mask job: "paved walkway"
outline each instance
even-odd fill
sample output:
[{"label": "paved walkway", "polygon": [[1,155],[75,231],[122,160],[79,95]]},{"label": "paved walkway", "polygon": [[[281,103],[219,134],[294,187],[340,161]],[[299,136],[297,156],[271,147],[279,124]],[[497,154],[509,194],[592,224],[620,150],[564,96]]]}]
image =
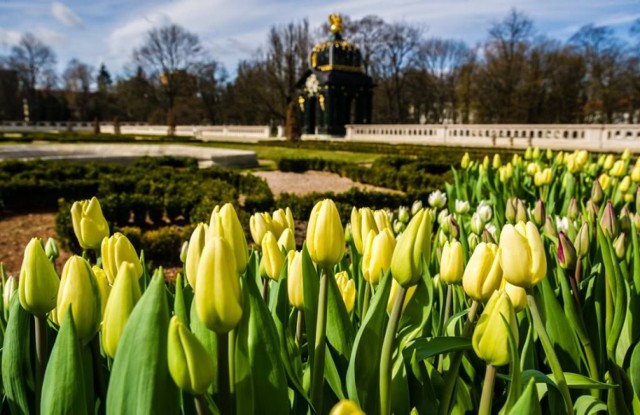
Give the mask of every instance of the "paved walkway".
[{"label": "paved walkway", "polygon": [[168,156],[196,158],[201,167],[215,166],[226,167],[240,167],[245,168],[258,166],[256,152],[242,150],[226,149],[180,144],[101,144],[97,143],[65,144],[33,143],[31,144],[12,144],[0,145],[0,160],[15,159],[71,160],[85,162],[107,162],[130,163],[133,159],[145,156],[152,157]]}]

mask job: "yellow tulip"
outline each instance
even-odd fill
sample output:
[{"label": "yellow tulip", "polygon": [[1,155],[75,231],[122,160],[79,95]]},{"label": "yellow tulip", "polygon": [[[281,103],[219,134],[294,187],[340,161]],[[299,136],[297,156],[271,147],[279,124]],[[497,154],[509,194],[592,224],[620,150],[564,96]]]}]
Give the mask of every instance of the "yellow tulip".
[{"label": "yellow tulip", "polygon": [[378,231],[374,215],[370,208],[363,208],[357,209],[354,207],[351,213],[351,228],[354,242],[357,251],[363,255],[365,240],[370,230],[374,230],[376,234]]},{"label": "yellow tulip", "polygon": [[512,284],[525,288],[530,288],[541,282],[546,276],[546,270],[547,266],[545,252],[538,230],[532,222],[520,222],[515,226],[508,224],[503,227],[500,237],[500,264],[503,271],[503,275],[506,280]]},{"label": "yellow tulip", "polygon": [[280,275],[284,261],[284,257],[281,251],[275,236],[272,232],[268,231],[264,236],[261,244],[263,256],[262,257],[263,265],[268,278],[277,281]]},{"label": "yellow tulip", "polygon": [[92,270],[96,278],[97,283],[100,295],[101,303],[101,322],[105,311],[106,305],[111,289],[106,274],[103,269],[97,266],[93,266]]},{"label": "yellow tulip", "polygon": [[338,211],[333,201],[329,199],[325,199],[315,205],[311,213],[307,229],[307,234],[306,238],[307,248],[312,260],[319,266],[323,268],[331,268],[342,259],[345,249],[345,242],[344,231]]},{"label": "yellow tulip", "polygon": [[355,284],[353,280],[349,279],[348,275],[346,271],[343,271],[336,273],[335,277],[340,293],[345,305],[347,312],[350,313],[353,309],[355,304],[355,300],[356,294]]},{"label": "yellow tulip", "polygon": [[193,333],[174,315],[169,323],[168,338],[168,366],[169,372],[174,381],[179,388],[193,395],[201,395],[205,393],[214,380],[215,374],[213,362],[208,352]]},{"label": "yellow tulip", "polygon": [[302,255],[300,251],[290,251],[288,255],[288,265],[287,288],[288,295],[290,304],[297,309],[301,310],[304,306],[303,274],[302,267]]},{"label": "yellow tulip", "polygon": [[295,230],[295,225],[292,214],[291,210],[287,206],[286,210],[280,209],[274,211],[272,216],[273,222],[277,223],[282,230],[287,229]]},{"label": "yellow tulip", "polygon": [[502,165],[501,159],[499,154],[496,153],[493,158],[492,165],[493,169],[495,170],[499,169]]},{"label": "yellow tulip", "polygon": [[640,182],[640,167],[636,165],[636,166],[633,167],[631,174],[631,180],[634,182]]},{"label": "yellow tulip", "polygon": [[468,152],[465,152],[461,160],[461,167],[462,169],[466,169],[469,167],[470,161],[470,157]]},{"label": "yellow tulip", "polygon": [[207,241],[203,250],[198,269],[194,301],[198,318],[203,322],[205,326],[219,334],[227,333],[237,326],[243,314],[243,299],[239,275],[236,271],[234,253],[232,247],[225,239],[217,236]]},{"label": "yellow tulip", "polygon": [[[395,279],[392,282],[391,290],[387,304],[387,312],[391,313],[398,294],[398,289],[400,286]],[[403,304],[402,311],[404,312],[409,302],[413,296],[417,288],[417,285],[414,285],[407,288]]]},{"label": "yellow tulip", "polygon": [[62,322],[69,307],[72,309],[78,337],[83,344],[87,344],[93,337],[98,330],[102,315],[101,298],[97,280],[88,262],[80,256],[72,256],[67,261],[63,269],[58,293],[56,309],[57,321]]},{"label": "yellow tulip", "polygon": [[474,251],[464,271],[463,278],[463,288],[466,294],[471,298],[477,301],[483,302],[487,301],[496,290],[499,289],[502,278],[502,270],[499,263],[500,257],[497,244],[480,242]]},{"label": "yellow tulip", "polygon": [[15,277],[9,276],[5,282],[3,288],[3,309],[5,312],[5,318],[7,314],[10,307],[10,304],[13,297],[18,288],[18,283]]},{"label": "yellow tulip", "polygon": [[440,262],[440,277],[446,284],[456,284],[461,282],[464,270],[462,245],[459,241],[454,240],[451,242],[447,241],[443,247]]},{"label": "yellow tulip", "polygon": [[608,154],[605,158],[603,163],[603,167],[605,170],[609,170],[613,167],[614,163],[615,160],[613,155],[612,154]]},{"label": "yellow tulip", "polygon": [[631,184],[631,180],[629,176],[627,175],[620,181],[619,186],[619,191],[623,193],[628,192],[629,189]]},{"label": "yellow tulip", "polygon": [[506,292],[510,299],[516,313],[524,310],[527,305],[527,296],[526,291],[523,287],[516,286],[507,282],[503,279],[501,288]]},{"label": "yellow tulip", "polygon": [[392,230],[392,226],[386,211],[382,209],[374,211],[374,218],[376,226],[378,232],[382,232],[384,229],[388,229]]},{"label": "yellow tulip", "polygon": [[623,160],[617,160],[609,170],[609,174],[614,177],[620,177],[624,175],[626,171],[625,166],[625,164]]},{"label": "yellow tulip", "polygon": [[25,249],[19,280],[19,301],[23,309],[38,317],[43,317],[56,306],[57,297],[60,281],[58,276],[52,264],[46,256],[41,240],[37,238],[32,238]]},{"label": "yellow tulip", "polygon": [[102,212],[101,207],[97,198],[94,197],[88,200],[77,201],[73,203],[71,210],[72,223],[74,232],[82,249],[96,249],[100,248],[101,243],[104,238],[109,236],[109,229],[108,224]]},{"label": "yellow tulip", "polygon": [[360,409],[356,403],[350,400],[344,399],[335,404],[331,410],[329,415],[365,415],[365,413]]},{"label": "yellow tulip", "polygon": [[286,227],[278,239],[277,244],[287,252],[292,251],[296,249],[296,243],[294,234],[292,229]]},{"label": "yellow tulip", "polygon": [[268,231],[272,231],[273,229],[271,217],[267,214],[260,213],[256,213],[250,217],[250,232],[252,236],[254,243],[259,246],[265,233]]},{"label": "yellow tulip", "polygon": [[135,273],[138,278],[143,274],[142,266],[134,247],[126,236],[118,232],[108,238],[105,238],[102,242],[101,251],[102,255],[103,267],[111,284],[114,285],[114,280],[119,271],[121,264],[126,261],[133,265]]},{"label": "yellow tulip", "polygon": [[374,235],[373,229],[369,233],[363,256],[362,265],[363,276],[365,280],[374,285],[378,284],[381,276],[389,269],[396,242],[395,238],[391,230],[386,228],[377,235]]},{"label": "yellow tulip", "polygon": [[102,327],[102,340],[103,348],[106,354],[113,358],[117,350],[118,344],[124,330],[125,325],[133,309],[140,298],[141,294],[138,278],[134,265],[128,262],[123,262],[120,266],[105,308]]},{"label": "yellow tulip", "polygon": [[[500,366],[510,363],[510,349],[508,341],[508,330],[510,327],[516,342],[516,347],[518,340],[518,332],[517,319],[513,306],[509,297],[505,291],[502,290],[494,292],[487,304],[481,316],[473,333],[472,340],[472,346],[477,355],[489,365]],[[509,325],[505,325],[505,320]]]},{"label": "yellow tulip", "polygon": [[423,262],[429,258],[430,250],[431,237],[434,215],[433,210],[420,210],[417,214],[413,216],[406,229],[400,236],[395,246],[392,256],[390,268],[393,278],[402,286],[406,288],[413,285],[417,284],[422,276],[423,270]]},{"label": "yellow tulip", "polygon": [[[229,202],[228,204],[223,205],[218,214],[222,230],[218,235],[221,236],[230,244],[234,252],[236,263],[236,269],[241,275],[245,271],[249,259],[248,250],[245,233],[239,220],[235,208]],[[213,214],[212,216],[212,223],[213,221]]]},{"label": "yellow tulip", "polygon": [[604,173],[600,175],[598,179],[597,179],[599,183],[601,188],[605,191],[609,188],[611,181],[610,177],[605,173]]},{"label": "yellow tulip", "polygon": [[196,286],[196,279],[197,271],[202,251],[206,242],[208,230],[208,226],[203,223],[199,223],[196,227],[191,235],[188,245],[185,266],[186,279],[194,290]]}]

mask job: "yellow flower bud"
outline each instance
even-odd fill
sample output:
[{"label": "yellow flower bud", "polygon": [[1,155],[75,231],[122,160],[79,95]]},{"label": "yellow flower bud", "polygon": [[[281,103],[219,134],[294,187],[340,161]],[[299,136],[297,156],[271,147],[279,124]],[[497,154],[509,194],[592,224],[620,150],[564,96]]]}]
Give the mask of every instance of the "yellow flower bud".
[{"label": "yellow flower bud", "polygon": [[102,317],[104,313],[109,295],[111,290],[106,274],[103,269],[97,266],[93,266],[92,270],[96,278],[100,296],[101,310],[101,317],[100,321],[102,321]]},{"label": "yellow flower bud", "polygon": [[287,210],[279,209],[273,212],[272,219],[274,223],[278,225],[277,226],[282,229],[281,233],[284,229],[288,229],[295,230],[295,225],[291,211],[287,206]]},{"label": "yellow flower bud", "polygon": [[466,151],[461,160],[461,167],[462,169],[466,169],[469,167],[470,161],[470,157],[468,151],[467,153]]},{"label": "yellow flower bud", "polygon": [[497,244],[480,242],[474,251],[464,271],[463,278],[463,288],[466,294],[471,298],[477,301],[483,302],[487,301],[496,290],[499,289],[502,278],[502,270],[499,263],[500,257]]},{"label": "yellow flower bud", "polygon": [[249,258],[248,253],[248,249],[244,231],[237,215],[235,208],[230,203],[226,203],[219,211],[218,215],[220,222],[214,218],[215,214],[212,214],[210,227],[213,227],[213,223],[219,224],[222,228],[216,235],[223,237],[231,246],[234,252],[236,260],[236,270],[241,274],[245,272]]},{"label": "yellow flower bud", "polygon": [[292,229],[286,227],[278,239],[277,244],[287,252],[292,251],[296,249],[296,243],[294,234]]},{"label": "yellow flower bud", "polygon": [[357,209],[354,207],[351,213],[351,225],[353,238],[356,249],[360,254],[363,254],[367,236],[370,230],[373,230],[376,234],[378,229],[374,215],[370,208],[365,208]]},{"label": "yellow flower bud", "polygon": [[525,288],[530,288],[541,282],[546,276],[546,270],[547,266],[545,252],[538,230],[532,222],[520,222],[515,226],[508,224],[503,227],[500,237],[500,265],[503,270],[503,277],[512,284]]},{"label": "yellow flower bud", "polygon": [[492,165],[493,169],[495,170],[499,169],[502,165],[501,159],[499,154],[495,153],[493,158]]},{"label": "yellow flower bud", "polygon": [[272,232],[268,231],[264,236],[261,245],[263,254],[262,259],[265,271],[268,277],[274,281],[278,281],[284,261],[284,257],[281,251],[275,236]]},{"label": "yellow flower bud", "polygon": [[227,333],[237,326],[242,316],[243,310],[243,299],[239,275],[236,270],[233,250],[227,241],[220,237],[216,236],[207,241],[203,250],[198,269],[194,301],[198,317],[203,322],[205,326],[219,334]]},{"label": "yellow flower bud", "polygon": [[534,176],[535,174],[540,172],[540,168],[538,164],[536,163],[529,163],[527,166],[527,174],[530,176]]},{"label": "yellow flower bud", "polygon": [[125,325],[134,307],[140,298],[141,293],[135,266],[128,262],[123,262],[120,266],[105,308],[101,334],[103,348],[106,354],[113,358],[116,352],[118,344],[124,330]]},{"label": "yellow flower bud", "polygon": [[331,410],[329,415],[365,415],[365,413],[360,409],[356,403],[350,400],[344,399],[335,404]]},{"label": "yellow flower bud", "polygon": [[384,229],[388,229],[392,230],[392,226],[386,211],[382,209],[374,211],[374,218],[376,226],[378,232],[382,232]]},{"label": "yellow flower bud", "polygon": [[501,288],[506,292],[510,299],[516,313],[524,310],[527,305],[527,296],[526,291],[524,288],[516,286],[507,282],[503,278]]},{"label": "yellow flower bud", "polygon": [[[387,312],[391,313],[398,294],[398,289],[400,286],[395,279],[392,280],[392,284],[390,293],[387,305]],[[405,299],[404,300],[402,309],[403,313],[409,302],[413,296],[417,288],[417,285],[413,285],[406,289]]]},{"label": "yellow flower bud", "polygon": [[355,284],[353,280],[349,279],[348,274],[345,270],[340,272],[336,273],[335,277],[341,295],[346,307],[347,313],[350,313],[353,309],[355,304],[355,300],[356,294]]},{"label": "yellow flower bud", "polygon": [[620,192],[624,193],[628,191],[630,187],[631,181],[630,177],[627,175],[621,180],[619,184],[619,188]]},{"label": "yellow flower bud", "polygon": [[287,289],[290,304],[294,307],[300,310],[304,307],[303,275],[302,266],[302,254],[298,251],[290,251],[288,255],[288,266]]},{"label": "yellow flower bud", "polygon": [[402,286],[406,288],[413,285],[417,284],[422,276],[423,270],[423,262],[430,256],[430,251],[431,235],[434,215],[432,210],[420,210],[417,214],[413,216],[404,232],[400,236],[396,243],[392,256],[390,268],[393,278]]},{"label": "yellow flower bud", "polygon": [[187,280],[194,290],[196,286],[196,279],[198,267],[202,251],[206,242],[208,229],[207,225],[203,223],[199,223],[194,230],[191,235],[188,246],[187,251],[185,267],[185,272]]},{"label": "yellow flower bud", "polygon": [[446,284],[456,284],[461,282],[464,270],[462,245],[459,241],[454,240],[451,242],[447,241],[443,247],[440,263],[440,277]]},{"label": "yellow flower bud", "polygon": [[625,166],[625,164],[623,160],[617,160],[609,170],[609,174],[614,177],[620,177],[624,175],[626,171]]},{"label": "yellow flower bud", "polygon": [[262,239],[267,231],[272,231],[273,229],[271,217],[267,214],[261,213],[256,213],[250,217],[250,232],[255,244],[259,246],[262,241]]},{"label": "yellow flower bud", "polygon": [[608,154],[605,158],[603,163],[603,167],[605,170],[609,170],[613,167],[614,163],[615,160],[613,155],[612,154]]},{"label": "yellow flower bud", "polygon": [[109,228],[106,220],[103,215],[98,199],[94,197],[92,199],[79,201],[74,202],[71,209],[72,223],[74,231],[80,245],[84,249],[96,249],[100,248],[101,243],[104,238],[109,236]]},{"label": "yellow flower bud", "polygon": [[105,238],[102,242],[101,253],[102,255],[103,267],[111,284],[114,285],[114,280],[119,271],[119,268],[123,262],[130,262],[134,267],[135,275],[139,278],[144,273],[138,256],[133,246],[126,236],[118,232],[108,238]]},{"label": "yellow flower bud", "polygon": [[640,166],[636,165],[635,165],[632,170],[631,175],[631,180],[634,182],[640,182]]},{"label": "yellow flower bud", "polygon": [[373,285],[377,285],[382,275],[389,269],[396,242],[394,235],[390,229],[386,228],[375,236],[373,230],[369,231],[362,261],[362,270],[364,279]]},{"label": "yellow flower bud", "polygon": [[333,201],[329,199],[325,199],[315,205],[311,213],[307,229],[306,241],[308,250],[312,260],[319,266],[323,268],[330,268],[340,261],[344,255],[345,245],[344,231],[340,219],[338,211]]},{"label": "yellow flower bud", "polygon": [[64,321],[64,316],[70,306],[74,316],[78,337],[83,344],[87,344],[93,337],[98,330],[101,319],[101,299],[97,281],[89,263],[80,256],[72,256],[67,261],[63,269],[59,287],[56,310],[57,318],[58,323]]},{"label": "yellow flower bud", "polygon": [[46,256],[41,240],[37,238],[32,238],[25,249],[19,280],[19,300],[21,305],[25,310],[38,317],[43,317],[56,306],[56,302],[60,281],[52,264]]},{"label": "yellow flower bud", "polygon": [[176,316],[173,316],[169,324],[168,337],[168,368],[172,378],[179,388],[193,395],[201,395],[205,393],[213,381],[215,376],[213,362],[208,352],[196,337]]},{"label": "yellow flower bud", "polygon": [[3,309],[5,312],[5,318],[9,310],[11,301],[15,292],[16,292],[18,287],[18,283],[15,277],[9,276],[5,282],[3,288]]},{"label": "yellow flower bud", "polygon": [[517,344],[518,340],[518,330],[515,312],[509,297],[505,291],[501,290],[495,292],[488,302],[481,316],[473,333],[472,340],[472,346],[477,355],[489,365],[500,366],[510,363],[510,350],[508,336],[509,326]]}]

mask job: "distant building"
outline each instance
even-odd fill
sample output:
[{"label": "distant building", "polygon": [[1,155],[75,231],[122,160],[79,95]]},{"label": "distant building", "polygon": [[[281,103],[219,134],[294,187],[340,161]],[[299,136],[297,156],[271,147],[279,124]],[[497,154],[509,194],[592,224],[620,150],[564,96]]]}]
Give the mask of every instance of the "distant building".
[{"label": "distant building", "polygon": [[22,120],[22,107],[19,92],[19,83],[17,71],[0,69],[0,120]]},{"label": "distant building", "polygon": [[346,132],[345,124],[371,124],[373,80],[363,70],[361,53],[357,46],[342,39],[342,18],[338,15],[329,16],[331,34],[330,39],[317,45],[313,49],[310,56],[310,67],[296,84],[298,90],[297,103],[302,116],[303,124],[303,134],[316,134],[336,136],[344,136]]}]

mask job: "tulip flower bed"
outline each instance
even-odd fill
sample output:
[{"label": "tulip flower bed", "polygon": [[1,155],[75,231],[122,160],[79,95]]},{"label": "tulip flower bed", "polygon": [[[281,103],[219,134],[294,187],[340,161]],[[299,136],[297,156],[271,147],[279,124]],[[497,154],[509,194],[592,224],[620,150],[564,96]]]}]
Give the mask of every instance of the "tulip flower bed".
[{"label": "tulip flower bed", "polygon": [[473,160],[466,154],[443,189],[431,193],[426,200],[392,211],[353,206],[349,218],[341,217],[333,200],[318,200],[310,213],[305,243],[299,250],[293,236],[294,214],[287,208],[253,214],[248,225],[253,242],[248,242],[233,205],[217,205],[205,223],[198,223],[181,253],[183,268],[174,285],[167,285],[161,267],[150,273],[143,257],[122,233],[111,233],[97,198],[75,202],[69,210],[76,239],[87,255],[70,257],[59,277],[51,263],[57,246],[34,239],[27,245],[19,281],[3,275],[2,350],[2,410],[12,413],[73,413],[322,414],[579,413],[640,413],[640,251],[640,162],[625,152],[623,156],[542,152],[530,148],[522,157]]}]

